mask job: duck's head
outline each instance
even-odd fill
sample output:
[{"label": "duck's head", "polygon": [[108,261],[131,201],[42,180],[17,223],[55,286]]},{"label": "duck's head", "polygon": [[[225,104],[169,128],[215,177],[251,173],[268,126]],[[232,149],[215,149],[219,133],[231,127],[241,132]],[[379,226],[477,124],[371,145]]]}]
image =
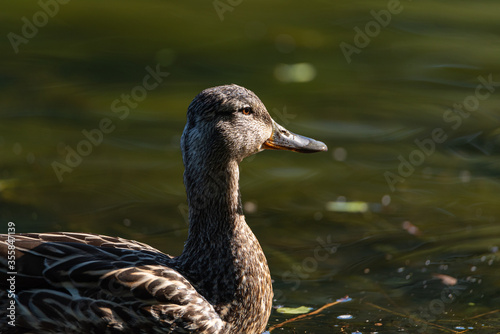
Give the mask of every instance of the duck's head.
[{"label": "duck's head", "polygon": [[222,163],[226,159],[240,162],[243,158],[266,149],[279,150],[287,150],[305,153],[310,153],[328,150],[327,146],[322,142],[292,133],[275,122],[270,116],[261,100],[251,91],[243,87],[232,84],[205,89],[195,97],[188,108],[187,123],[182,136],[181,144],[185,163],[193,154],[202,159],[213,158]]}]

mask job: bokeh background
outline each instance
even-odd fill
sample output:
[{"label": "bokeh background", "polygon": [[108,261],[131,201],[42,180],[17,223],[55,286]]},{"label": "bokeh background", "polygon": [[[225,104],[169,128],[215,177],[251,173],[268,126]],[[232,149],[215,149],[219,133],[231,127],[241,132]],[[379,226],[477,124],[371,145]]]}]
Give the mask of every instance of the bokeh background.
[{"label": "bokeh background", "polygon": [[[470,1],[273,1],[228,0],[179,2],[155,0],[3,1],[0,16],[0,227],[13,220],[18,232],[79,231],[113,235],[143,241],[173,255],[180,254],[187,234],[187,209],[182,178],[183,168],[179,145],[188,103],[203,88],[235,82],[254,91],[264,102],[273,118],[291,131],[322,140],[330,147],[327,153],[308,155],[268,151],[245,160],[241,167],[241,188],[247,219],[266,252],[274,280],[275,306],[318,308],[347,295],[353,300],[325,309],[319,316],[285,325],[280,333],[446,333],[467,332],[496,333],[500,331],[499,224],[500,204],[500,2],[488,0]],[[83,131],[95,130],[103,119],[109,119],[113,128],[89,148]],[[163,73],[155,89],[140,90],[150,70]],[[294,316],[274,311],[269,322],[271,326]],[[126,118],[115,109],[126,105],[120,100],[133,93]],[[87,154],[67,164],[68,148]],[[53,166],[67,167],[58,177]]]}]

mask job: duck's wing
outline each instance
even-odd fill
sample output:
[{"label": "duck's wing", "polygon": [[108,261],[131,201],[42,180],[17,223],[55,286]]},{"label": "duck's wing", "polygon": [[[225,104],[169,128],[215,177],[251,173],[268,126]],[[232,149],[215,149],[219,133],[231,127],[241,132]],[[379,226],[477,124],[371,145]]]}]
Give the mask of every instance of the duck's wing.
[{"label": "duck's wing", "polygon": [[[223,323],[211,304],[175,269],[175,260],[149,246],[128,240],[87,234],[44,234],[11,235],[14,239],[14,249],[8,236],[1,236],[0,241],[0,333],[27,333],[32,332],[59,333],[224,333]],[[15,327],[9,326],[8,309],[11,300],[15,300]],[[10,262],[10,255],[16,263]]]},{"label": "duck's wing", "polygon": [[[10,235],[15,238],[16,244],[19,248],[31,249],[44,242],[62,242],[81,243],[101,247],[108,247],[124,249],[141,250],[146,250],[154,252],[161,253],[160,251],[146,244],[131,240],[124,239],[119,237],[113,237],[88,233],[62,232],[55,232],[51,233],[23,233]],[[0,235],[0,242],[7,241],[9,235]],[[0,253],[0,257],[6,254]],[[4,249],[0,249],[1,252]]]}]

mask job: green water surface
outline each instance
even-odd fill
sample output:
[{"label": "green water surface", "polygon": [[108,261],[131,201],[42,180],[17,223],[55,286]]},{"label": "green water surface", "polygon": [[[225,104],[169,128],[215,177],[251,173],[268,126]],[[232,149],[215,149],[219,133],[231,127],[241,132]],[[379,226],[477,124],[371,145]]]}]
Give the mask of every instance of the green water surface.
[{"label": "green water surface", "polygon": [[[203,88],[235,82],[256,92],[275,120],[292,131],[324,141],[330,151],[311,155],[267,151],[245,160],[241,166],[241,188],[247,220],[260,241],[268,259],[274,280],[275,306],[319,308],[347,295],[353,300],[324,309],[319,315],[287,324],[272,333],[500,333],[500,288],[499,271],[500,223],[500,2],[491,0],[337,1],[263,1],[235,0],[179,2],[154,0],[68,1],[3,1],[0,14],[0,229],[15,221],[17,232],[82,231],[140,240],[175,256],[181,252],[187,233],[186,206],[179,143],[189,102]],[[270,326],[296,316],[273,312]],[[82,154],[68,158],[71,149]]]}]

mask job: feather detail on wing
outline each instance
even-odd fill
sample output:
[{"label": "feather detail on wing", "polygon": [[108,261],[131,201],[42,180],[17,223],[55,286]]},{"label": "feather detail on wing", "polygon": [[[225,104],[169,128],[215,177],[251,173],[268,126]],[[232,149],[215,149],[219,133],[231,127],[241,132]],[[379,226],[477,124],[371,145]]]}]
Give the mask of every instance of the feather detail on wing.
[{"label": "feather detail on wing", "polygon": [[[15,234],[16,258],[16,326],[20,334],[22,329],[58,333],[62,332],[75,333],[158,333],[218,333],[224,328],[224,324],[210,303],[198,293],[188,280],[175,270],[175,259],[149,246],[129,240],[79,233]],[[9,276],[5,260],[8,256],[1,256],[0,269],[0,299],[0,326],[4,326],[8,288],[5,282]],[[0,241],[0,254],[7,254],[8,248],[5,235]]]}]

